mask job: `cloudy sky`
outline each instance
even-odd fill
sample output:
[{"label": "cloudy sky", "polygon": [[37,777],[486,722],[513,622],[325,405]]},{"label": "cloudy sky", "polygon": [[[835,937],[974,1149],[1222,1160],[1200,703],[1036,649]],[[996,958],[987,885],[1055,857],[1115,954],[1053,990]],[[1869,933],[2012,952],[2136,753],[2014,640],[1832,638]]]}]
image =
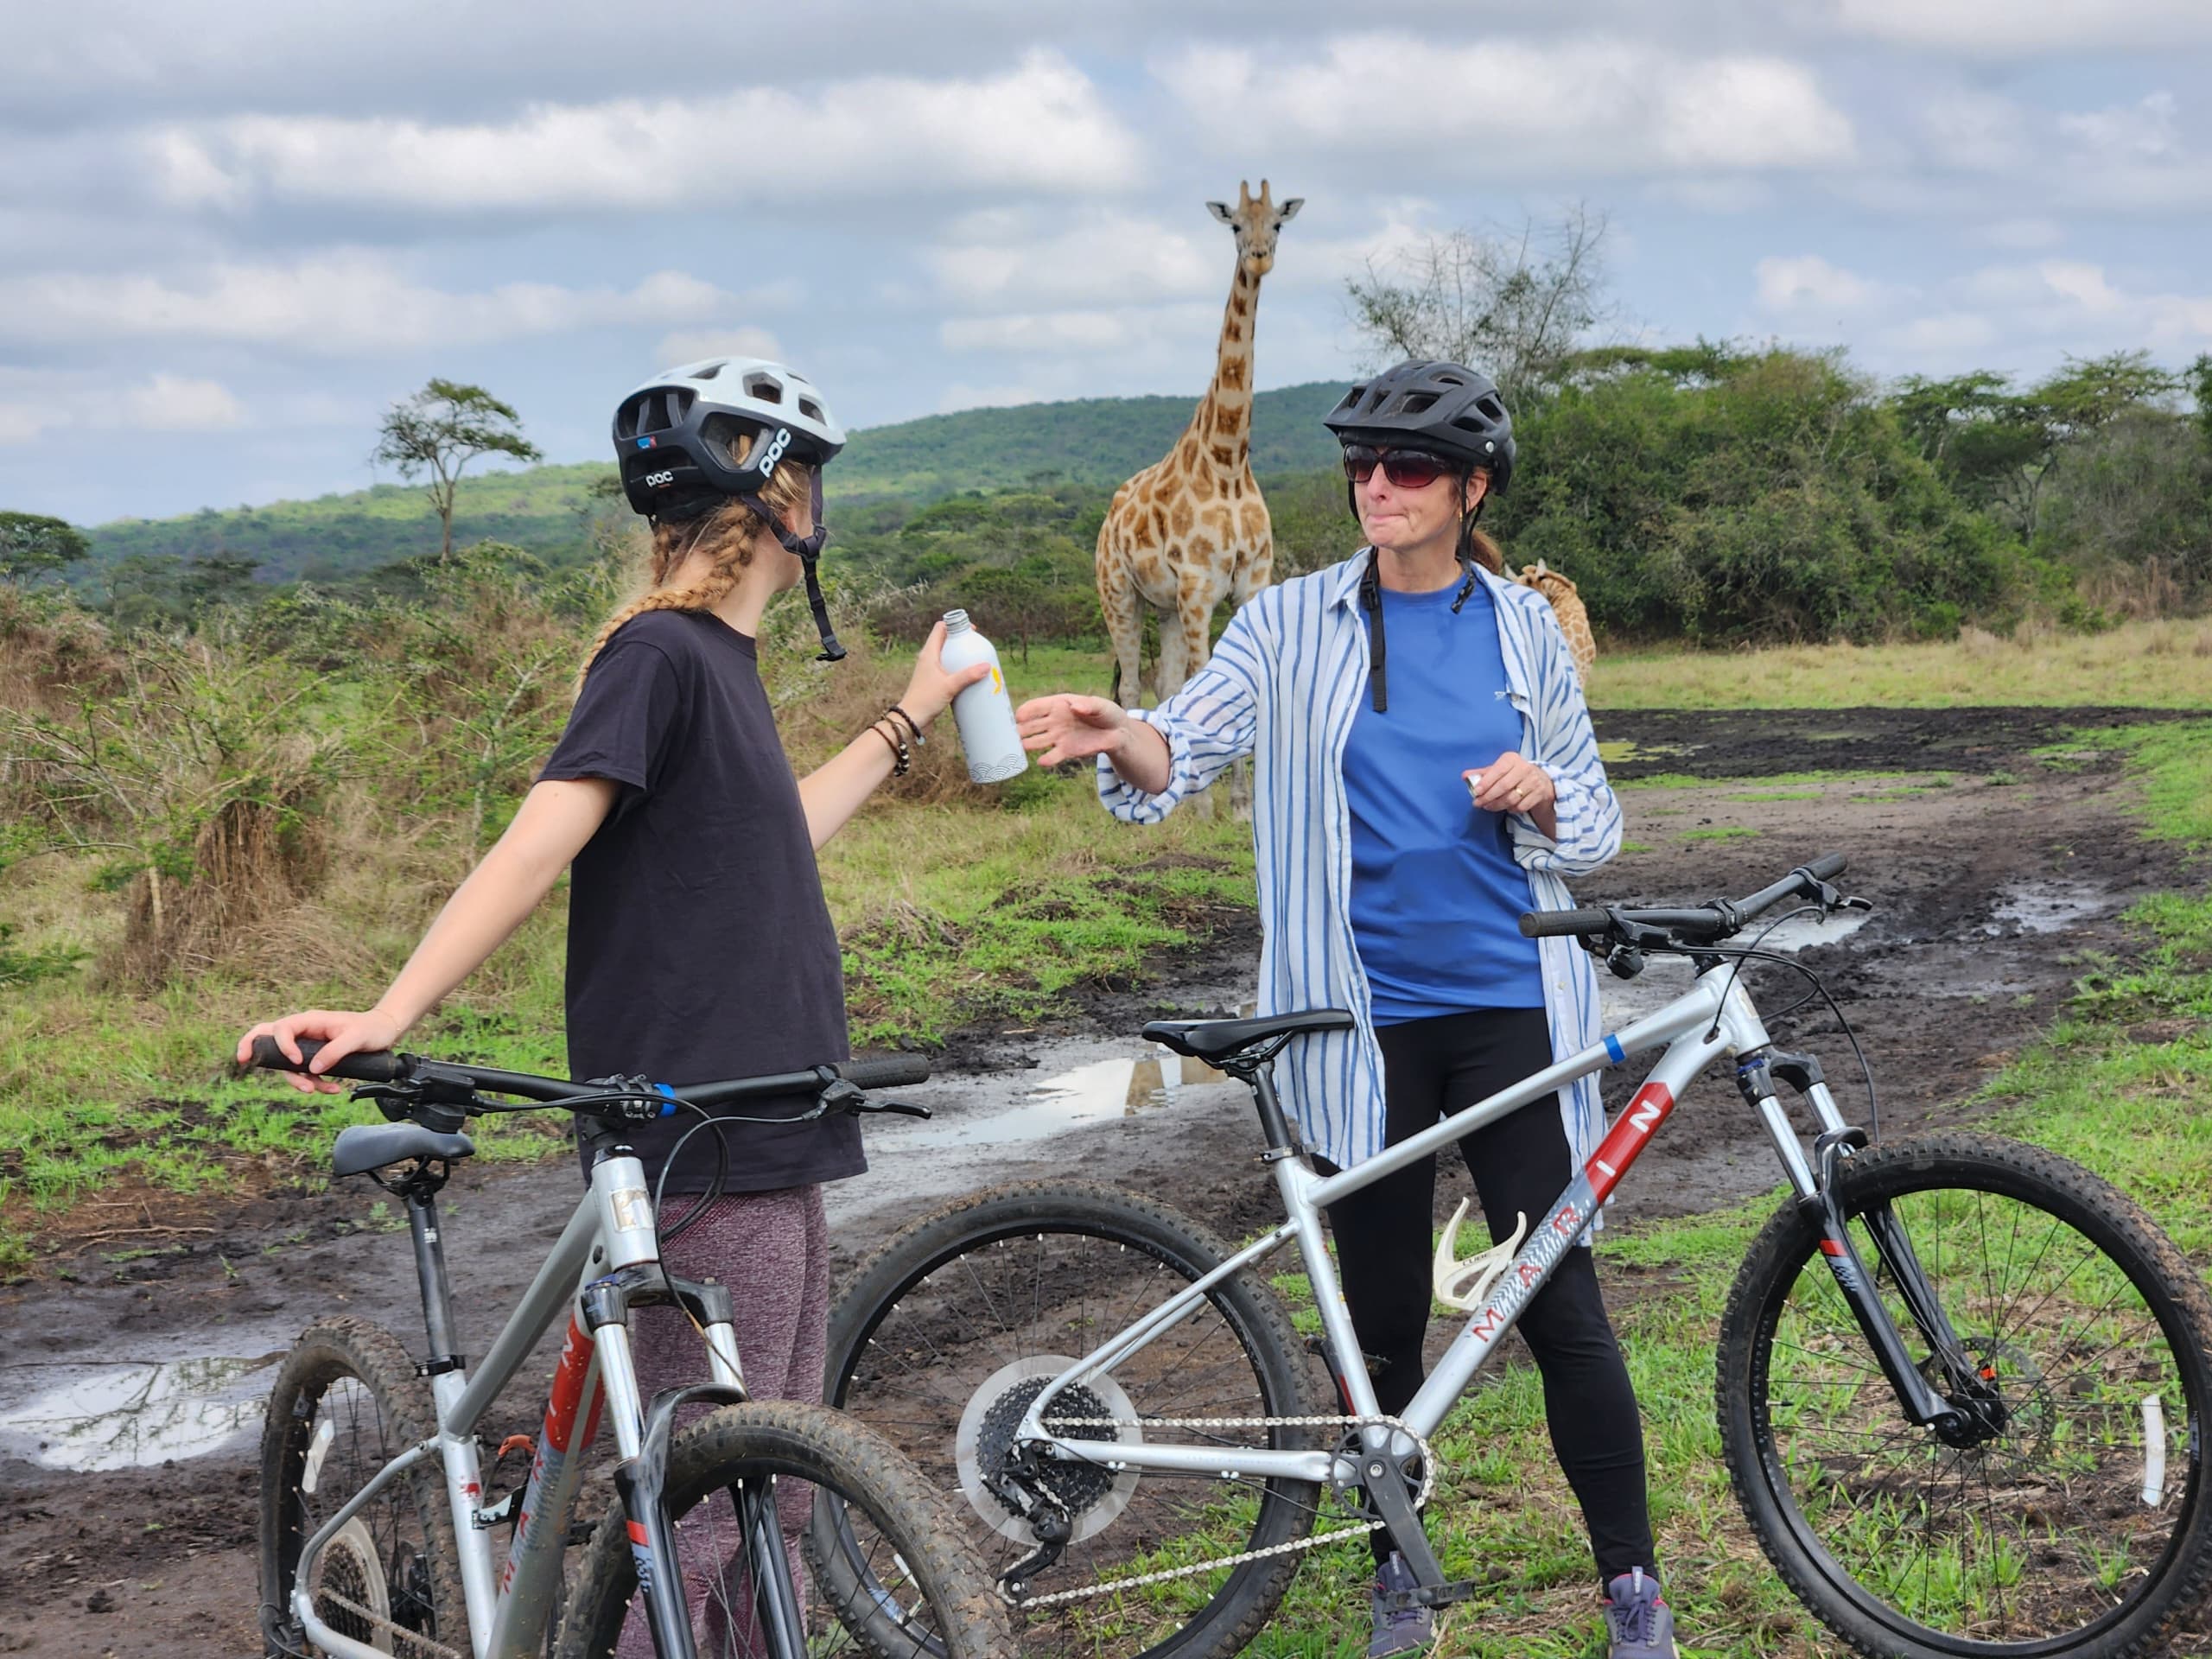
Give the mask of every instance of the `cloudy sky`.
[{"label": "cloudy sky", "polygon": [[619,7],[569,0],[360,0],[342,8],[244,0],[109,0],[83,8],[0,3],[0,506],[99,522],[360,487],[380,410],[434,374],[480,382],[512,402],[552,459],[598,456],[614,400],[657,366],[725,348],[785,357],[818,380],[849,426],[985,404],[1200,388],[1230,272],[1230,238],[1202,206],[1264,175],[1306,202],[1264,288],[1256,353],[1261,387],[1349,374],[1358,353],[1342,303],[1345,276],[1427,232],[1552,218],[1577,200],[1610,216],[1609,270],[1626,338],[1730,336],[1839,344],[1879,373],[2045,370],[2066,355],[2142,346],[2176,364],[2212,346],[2212,0],[1553,0],[1542,6],[1448,3],[1408,11],[1297,0],[832,0]]}]

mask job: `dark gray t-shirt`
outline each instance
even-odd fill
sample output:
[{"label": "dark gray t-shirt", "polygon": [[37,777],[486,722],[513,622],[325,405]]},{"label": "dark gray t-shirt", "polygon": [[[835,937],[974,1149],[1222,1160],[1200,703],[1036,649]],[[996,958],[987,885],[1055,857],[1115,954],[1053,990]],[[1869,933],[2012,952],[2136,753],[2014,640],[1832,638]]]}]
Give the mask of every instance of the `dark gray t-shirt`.
[{"label": "dark gray t-shirt", "polygon": [[[758,671],[755,642],[708,613],[661,611],[641,613],[619,628],[595,661],[543,779],[605,778],[623,785],[613,808],[573,863],[566,982],[569,1066],[576,1078],[639,1074],[677,1085],[802,1070],[849,1058],[841,959],[797,788]],[[762,1191],[847,1177],[866,1168],[857,1122],[842,1116],[785,1127],[734,1122],[721,1132],[731,1150],[725,1191]],[[715,1130],[693,1135],[666,1183],[670,1192],[704,1192],[715,1173]],[[681,1129],[699,1121],[690,1112],[630,1132],[650,1178],[657,1179]],[[803,1101],[734,1107],[718,1116],[772,1116],[805,1109]]]}]

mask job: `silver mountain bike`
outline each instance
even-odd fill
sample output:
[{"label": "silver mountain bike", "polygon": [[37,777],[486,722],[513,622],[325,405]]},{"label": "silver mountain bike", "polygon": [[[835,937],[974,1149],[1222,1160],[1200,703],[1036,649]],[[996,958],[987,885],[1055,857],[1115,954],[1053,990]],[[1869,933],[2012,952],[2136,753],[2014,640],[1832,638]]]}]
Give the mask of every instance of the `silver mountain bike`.
[{"label": "silver mountain bike", "polygon": [[[737,1103],[813,1101],[806,1115],[916,1108],[870,1101],[862,1089],[921,1081],[927,1068],[898,1060],[674,1089],[639,1078],[582,1084],[387,1053],[364,1053],[336,1065],[391,1122],[341,1130],[333,1150],[334,1175],[369,1174],[405,1204],[425,1319],[428,1357],[418,1364],[392,1332],[356,1319],[319,1319],[301,1336],[276,1378],[264,1428],[260,1526],[261,1625],[270,1658],[602,1659],[621,1649],[670,1659],[821,1659],[846,1653],[1001,1659],[1014,1651],[999,1596],[944,1505],[893,1446],[820,1404],[748,1399],[726,1287],[665,1272],[655,1201],[622,1126]],[[512,1315],[471,1374],[454,1319],[436,1200],[454,1164],[474,1151],[462,1128],[471,1116],[547,1105],[572,1111],[590,1170],[583,1198]],[[493,1402],[557,1319],[567,1330],[526,1474],[501,1491],[476,1438]],[[641,1399],[628,1341],[631,1310],[652,1304],[679,1306],[701,1332],[705,1382]],[[603,1423],[614,1439],[613,1498],[582,1524],[573,1523],[592,1443]],[[693,1402],[720,1408],[678,1432],[675,1413]],[[254,1063],[296,1070],[265,1037]]]},{"label": "silver mountain bike", "polygon": [[[1318,1173],[1275,1097],[1272,1057],[1305,1033],[1351,1027],[1342,1010],[1145,1027],[1152,1040],[1210,1062],[1249,1085],[1287,1220],[1242,1249],[1145,1196],[1053,1181],[986,1192],[906,1228],[866,1263],[832,1313],[830,1400],[901,1442],[960,1510],[1009,1601],[1025,1653],[1225,1656],[1266,1624],[1310,1547],[1383,1529],[1419,1579],[1407,1600],[1440,1605],[1473,1591],[1447,1576],[1423,1531],[1422,1511],[1442,1477],[1434,1437],[1472,1378],[1703,1070],[1721,1059],[1771,1140],[1790,1192],[1747,1253],[1718,1332],[1717,1402],[1724,1453],[1745,1516],[1777,1573],[1821,1622],[1866,1654],[1917,1658],[2145,1654],[2203,1592],[2212,1557],[2202,1433],[2212,1402],[2212,1302],[2188,1262],[2139,1207],[2107,1184],[2047,1150],[1957,1132],[1878,1143],[1842,1116],[1816,1058],[1777,1048],[1740,976],[1746,960],[1792,961],[1728,943],[1764,912],[1865,908],[1829,885],[1845,861],[1831,855],[1740,900],[1684,909],[1569,911],[1523,916],[1523,933],[1581,935],[1628,975],[1652,951],[1688,956],[1695,982],[1670,1004],[1342,1174]],[[1327,1205],[1586,1075],[1657,1048],[1654,1068],[1548,1213],[1493,1227],[1496,1247],[1462,1262],[1449,1228],[1435,1266],[1436,1293],[1469,1317],[1414,1400],[1394,1419],[1379,1414],[1323,1235]],[[1262,1271],[1292,1242],[1311,1287],[1335,1398],[1317,1397],[1306,1351]]]}]

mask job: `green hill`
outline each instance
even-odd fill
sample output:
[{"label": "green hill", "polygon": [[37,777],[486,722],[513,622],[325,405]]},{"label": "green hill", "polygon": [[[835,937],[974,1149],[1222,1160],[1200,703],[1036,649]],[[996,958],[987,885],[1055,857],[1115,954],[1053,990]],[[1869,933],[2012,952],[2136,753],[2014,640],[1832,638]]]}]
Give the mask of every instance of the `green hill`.
[{"label": "green hill", "polygon": [[[1075,401],[969,410],[858,431],[829,475],[833,503],[895,497],[918,505],[964,491],[1058,482],[1110,486],[1164,454],[1191,416],[1195,397],[1155,396]],[[383,483],[365,491],[157,520],[120,520],[90,530],[95,569],[132,556],[192,559],[220,554],[258,561],[263,581],[340,580],[437,547],[438,525],[419,487]],[[590,486],[611,469],[607,463],[588,462],[480,474],[463,480],[457,499],[454,534],[459,543],[494,538],[558,561],[582,548],[594,505]],[[1319,420],[1342,391],[1337,383],[1316,383],[1259,393],[1255,401],[1253,466],[1262,474],[1319,470],[1333,465],[1336,448]]]}]

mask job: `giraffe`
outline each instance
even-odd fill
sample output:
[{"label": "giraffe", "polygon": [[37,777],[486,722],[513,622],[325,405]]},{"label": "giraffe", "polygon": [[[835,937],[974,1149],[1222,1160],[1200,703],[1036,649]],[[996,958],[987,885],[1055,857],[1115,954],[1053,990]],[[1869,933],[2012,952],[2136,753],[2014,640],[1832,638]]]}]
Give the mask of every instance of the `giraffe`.
[{"label": "giraffe", "polygon": [[1254,330],[1260,283],[1273,265],[1278,231],[1303,205],[1297,197],[1275,206],[1265,178],[1256,200],[1241,181],[1238,203],[1208,202],[1210,211],[1233,229],[1237,259],[1219,340],[1214,376],[1191,422],[1166,458],[1131,477],[1116,494],[1100,529],[1095,556],[1100,601],[1116,656],[1114,696],[1127,707],[1137,704],[1144,607],[1161,613],[1156,692],[1163,701],[1209,658],[1211,614],[1224,595],[1239,607],[1271,580],[1271,520],[1249,466]]},{"label": "giraffe", "polygon": [[1550,603],[1565,637],[1580,678],[1586,687],[1597,652],[1586,608],[1579,597],[1577,584],[1560,572],[1550,571],[1541,558],[1532,565],[1525,565],[1510,580],[1541,593]]}]

